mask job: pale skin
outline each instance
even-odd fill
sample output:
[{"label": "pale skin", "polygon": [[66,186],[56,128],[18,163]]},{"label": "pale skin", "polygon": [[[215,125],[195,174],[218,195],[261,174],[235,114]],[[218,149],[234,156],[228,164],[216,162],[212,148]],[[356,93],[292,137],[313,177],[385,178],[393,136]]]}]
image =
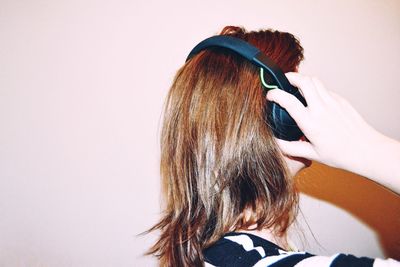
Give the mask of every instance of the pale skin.
[{"label": "pale skin", "polygon": [[[295,97],[279,89],[270,90],[267,95],[267,100],[275,102],[287,110],[306,136],[309,142],[301,140],[292,142],[276,139],[291,175],[295,176],[301,169],[311,165],[312,160],[317,161],[332,167],[339,168],[358,174],[381,185],[395,193],[400,194],[400,155],[400,142],[392,139],[380,133],[367,124],[357,111],[342,97],[333,92],[327,90],[318,79],[302,75],[298,73],[286,73],[288,80],[295,86],[300,89],[309,106],[304,107]],[[248,232],[262,237],[281,246],[285,249],[289,249],[285,236],[278,237],[269,229],[258,231],[248,231]]]},{"label": "pale skin", "polygon": [[304,159],[317,161],[330,166],[343,169],[363,176],[383,186],[397,194],[400,194],[400,170],[398,166],[400,162],[400,142],[383,135],[367,124],[357,111],[342,97],[333,92],[327,90],[318,79],[302,75],[298,73],[286,73],[287,77],[292,84],[301,90],[309,106],[304,107],[295,97],[279,89],[270,90],[267,95],[267,100],[275,102],[286,109],[296,122],[310,142],[300,141],[290,142],[276,139],[282,153],[286,155],[285,159],[293,176],[305,166]]}]

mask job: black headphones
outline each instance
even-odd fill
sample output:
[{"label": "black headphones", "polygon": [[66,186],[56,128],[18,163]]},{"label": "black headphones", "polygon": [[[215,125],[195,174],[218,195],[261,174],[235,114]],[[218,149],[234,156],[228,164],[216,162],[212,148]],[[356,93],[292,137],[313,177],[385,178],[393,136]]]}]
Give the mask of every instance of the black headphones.
[{"label": "black headphones", "polygon": [[[235,37],[219,35],[205,39],[192,49],[186,60],[187,61],[201,51],[211,47],[219,47],[228,49],[235,52],[260,68],[261,74],[260,72],[261,81],[265,88],[279,88],[293,95],[305,106],[308,105],[298,89],[290,84],[285,75],[277,65],[257,48],[241,39]],[[273,102],[268,102],[268,110],[267,118],[272,128],[275,137],[289,141],[297,141],[304,135],[288,112],[277,104]],[[273,85],[266,84],[264,80],[264,71],[266,71],[272,78]]]}]

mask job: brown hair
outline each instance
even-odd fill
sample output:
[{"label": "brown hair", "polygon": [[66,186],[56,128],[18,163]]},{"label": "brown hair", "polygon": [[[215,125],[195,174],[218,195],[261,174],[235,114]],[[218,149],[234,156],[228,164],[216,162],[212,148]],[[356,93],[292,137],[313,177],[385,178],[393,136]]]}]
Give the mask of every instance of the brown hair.
[{"label": "brown hair", "polygon": [[[147,254],[155,254],[159,258],[161,266],[204,266],[202,250],[211,245],[227,232],[238,230],[245,230],[255,225],[254,229],[272,228],[277,236],[281,236],[285,234],[297,211],[298,196],[266,119],[266,100],[259,78],[259,69],[236,54],[220,48],[214,48],[199,53],[179,69],[171,87],[166,101],[161,138],[161,164],[160,169],[166,204],[162,219],[148,231],[160,230],[160,237]],[[295,71],[303,57],[303,48],[292,34],[270,30],[246,32],[242,27],[226,26],[220,34],[233,36],[243,39],[257,47],[277,63],[284,72]]]}]

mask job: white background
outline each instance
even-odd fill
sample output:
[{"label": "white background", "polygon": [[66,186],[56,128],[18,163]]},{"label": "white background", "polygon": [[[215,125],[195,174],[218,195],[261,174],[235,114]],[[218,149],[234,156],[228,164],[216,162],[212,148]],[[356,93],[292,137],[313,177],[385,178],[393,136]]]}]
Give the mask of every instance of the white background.
[{"label": "white background", "polygon": [[[283,1],[179,1],[31,0],[0,0],[0,266],[155,266],[156,262],[149,257],[140,256],[154,239],[154,235],[136,236],[154,224],[159,216],[159,178],[158,174],[160,117],[164,98],[175,72],[183,63],[188,52],[197,42],[218,32],[226,25],[240,25],[252,30],[272,28],[293,33],[302,41],[306,58],[299,69],[302,73],[318,76],[329,89],[346,97],[372,126],[393,138],[400,139],[400,114],[399,110],[400,88],[400,0]],[[305,195],[301,203],[304,214],[320,245],[305,231],[308,242],[305,248],[314,253],[329,254],[344,252],[373,257],[386,257],[375,230],[340,205]],[[392,210],[399,211],[393,218],[400,218],[400,199],[392,196]],[[386,214],[380,214],[384,230]],[[392,234],[399,241],[399,233]]]}]

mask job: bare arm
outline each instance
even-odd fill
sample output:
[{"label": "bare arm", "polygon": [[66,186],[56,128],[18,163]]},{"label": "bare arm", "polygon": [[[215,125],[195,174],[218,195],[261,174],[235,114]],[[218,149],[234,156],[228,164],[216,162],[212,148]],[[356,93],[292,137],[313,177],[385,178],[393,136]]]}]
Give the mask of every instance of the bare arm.
[{"label": "bare arm", "polygon": [[290,82],[301,90],[309,106],[304,107],[295,97],[279,89],[270,90],[267,95],[268,100],[273,101],[285,108],[297,123],[310,142],[298,141],[290,142],[276,139],[283,153],[291,156],[302,157],[359,174],[373,180],[400,195],[400,142],[383,135],[368,125],[355,109],[343,98],[333,92],[328,91],[318,79],[309,77],[296,73],[287,73],[286,75]]}]

